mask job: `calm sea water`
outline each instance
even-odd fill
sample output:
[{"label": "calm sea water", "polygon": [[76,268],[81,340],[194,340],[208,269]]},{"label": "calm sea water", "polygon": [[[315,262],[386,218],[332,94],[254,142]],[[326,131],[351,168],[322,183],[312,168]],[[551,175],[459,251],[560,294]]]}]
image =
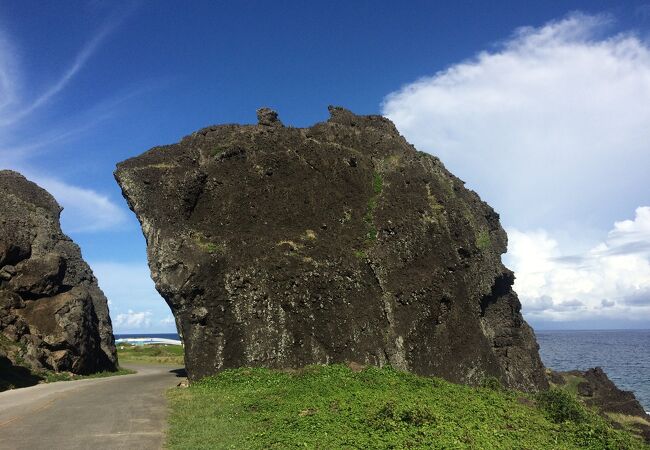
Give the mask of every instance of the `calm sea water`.
[{"label": "calm sea water", "polygon": [[[537,331],[536,334],[540,349],[541,358],[546,366],[556,370],[563,371],[577,369],[583,370],[598,366],[602,367],[620,389],[633,391],[646,410],[650,412],[650,330],[614,331],[600,331]],[[153,337],[175,339],[180,339],[177,333],[165,334],[129,334],[115,335],[116,339],[132,337]]]},{"label": "calm sea water", "polygon": [[545,366],[561,371],[577,369],[583,370],[598,366],[602,367],[612,381],[621,389],[633,391],[646,411],[650,411],[650,330],[633,330],[627,331],[611,330],[600,330],[596,331],[536,331],[537,340],[540,346],[540,354]]}]

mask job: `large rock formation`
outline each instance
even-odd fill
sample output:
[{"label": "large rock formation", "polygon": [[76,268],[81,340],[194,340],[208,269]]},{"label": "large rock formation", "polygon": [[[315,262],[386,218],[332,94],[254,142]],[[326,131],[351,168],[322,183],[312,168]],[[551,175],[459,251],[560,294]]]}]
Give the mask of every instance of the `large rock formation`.
[{"label": "large rock formation", "polygon": [[523,320],[517,295],[512,291],[513,273],[504,267],[499,256],[506,251],[507,236],[499,223],[499,215],[446,169],[436,157],[418,151],[402,138],[390,121],[380,116],[357,116],[341,108],[330,108],[330,120],[304,129],[283,126],[273,110],[258,110],[258,125],[217,125],[191,134],[177,144],[155,148],[119,164],[115,175],[132,210],[139,218],[147,242],[149,262],[155,286],[171,307],[186,347],[187,373],[194,379],[235,366],[295,367],[313,363],[352,362],[396,367],[422,374],[439,375],[453,381],[475,383],[492,375],[508,386],[531,391],[547,385],[532,329]]},{"label": "large rock formation", "polygon": [[84,374],[104,370],[115,370],[117,362],[111,324],[106,300],[88,266],[83,260],[78,246],[62,233],[59,223],[60,207],[51,195],[16,172],[1,170],[0,175],[0,193],[2,197],[0,204],[0,345],[0,360],[32,369],[46,369]]}]

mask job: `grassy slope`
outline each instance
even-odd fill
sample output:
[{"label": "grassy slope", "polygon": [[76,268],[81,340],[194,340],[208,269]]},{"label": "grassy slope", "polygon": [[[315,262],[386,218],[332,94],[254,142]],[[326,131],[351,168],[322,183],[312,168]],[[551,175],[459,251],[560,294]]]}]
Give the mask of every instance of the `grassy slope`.
[{"label": "grassy slope", "polygon": [[440,379],[421,377],[388,369],[369,368],[361,372],[354,372],[343,366],[310,367],[295,374],[261,369],[229,370],[185,388],[169,390],[171,410],[168,446],[179,449],[256,448],[336,448],[545,449],[640,449],[649,448],[630,434],[612,429],[602,418],[580,406],[571,396],[560,394],[538,399],[521,393],[487,388],[475,388],[449,383]]},{"label": "grassy slope", "polygon": [[120,344],[117,346],[119,363],[139,363],[175,365],[184,366],[184,354],[182,346],[170,345],[143,345],[139,346],[127,344]]}]

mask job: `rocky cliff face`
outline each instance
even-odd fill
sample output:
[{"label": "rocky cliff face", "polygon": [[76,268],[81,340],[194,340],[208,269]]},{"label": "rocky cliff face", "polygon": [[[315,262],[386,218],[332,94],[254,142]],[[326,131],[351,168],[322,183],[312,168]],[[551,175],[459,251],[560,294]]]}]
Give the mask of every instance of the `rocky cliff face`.
[{"label": "rocky cliff face", "polygon": [[117,361],[107,303],[89,267],[83,260],[78,246],[62,233],[59,223],[60,207],[51,195],[16,172],[1,170],[0,175],[0,191],[2,198],[0,205],[0,341],[0,357],[16,365],[23,365],[33,369],[46,369],[84,374],[104,370],[115,370]]},{"label": "rocky cliff face", "polygon": [[186,365],[193,380],[231,366],[295,367],[313,363],[351,362],[392,366],[421,374],[442,376],[452,381],[474,383],[495,375],[507,386],[531,391],[547,385],[532,329],[524,322],[516,294],[512,291],[513,273],[504,267],[499,256],[506,251],[507,236],[499,223],[499,216],[435,157],[418,151],[401,137],[390,120],[377,116],[358,116],[341,108],[330,108],[330,120],[302,129],[283,126],[272,110],[258,110],[258,125],[217,125],[192,134],[177,144],[156,148],[119,164],[115,175],[132,210],[139,218],[147,242],[149,263],[156,286],[171,308],[186,346]]}]

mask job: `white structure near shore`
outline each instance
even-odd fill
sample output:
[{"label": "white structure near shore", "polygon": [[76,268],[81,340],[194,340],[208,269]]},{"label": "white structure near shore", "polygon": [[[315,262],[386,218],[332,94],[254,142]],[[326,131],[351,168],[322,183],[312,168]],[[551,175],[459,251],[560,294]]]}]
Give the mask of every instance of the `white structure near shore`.
[{"label": "white structure near shore", "polygon": [[148,337],[144,338],[121,338],[116,340],[115,343],[119,345],[124,343],[134,345],[178,345],[182,346],[182,342],[179,340],[170,339],[162,338],[157,338]]}]

